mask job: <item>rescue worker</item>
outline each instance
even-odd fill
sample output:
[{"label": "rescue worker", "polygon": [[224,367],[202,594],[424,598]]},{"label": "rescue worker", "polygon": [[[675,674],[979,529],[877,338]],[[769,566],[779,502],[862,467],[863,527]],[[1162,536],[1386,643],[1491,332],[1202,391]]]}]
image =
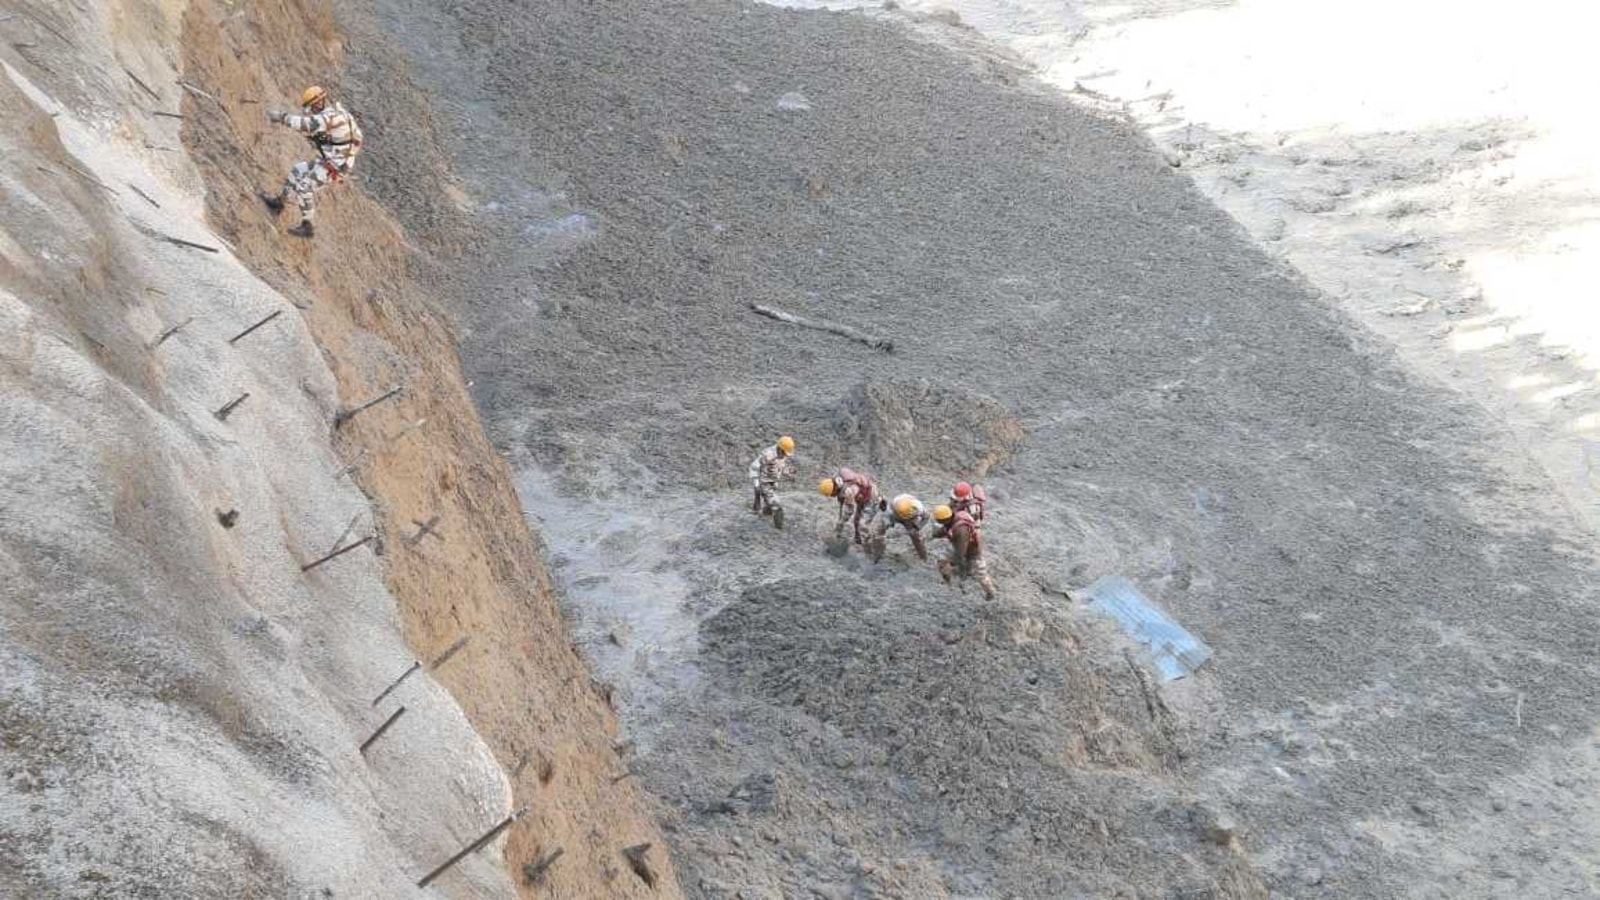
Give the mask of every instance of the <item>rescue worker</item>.
[{"label": "rescue worker", "polygon": [[966,481],[960,481],[952,488],[948,504],[954,512],[968,512],[977,524],[981,526],[985,518],[986,506],[986,493],[982,487],[975,487]]},{"label": "rescue worker", "polygon": [[910,494],[900,494],[886,504],[880,500],[880,513],[873,521],[867,546],[868,553],[874,563],[879,562],[885,552],[887,535],[892,527],[901,526],[908,534],[919,559],[927,561],[927,554],[923,531],[932,519],[919,500]]},{"label": "rescue worker", "polygon": [[774,444],[761,451],[748,467],[754,494],[752,511],[760,515],[771,515],[774,527],[781,530],[783,526],[783,511],[774,491],[779,481],[794,474],[794,465],[791,456],[795,448],[795,441],[791,436],[783,435]]},{"label": "rescue worker", "polygon": [[291,195],[296,199],[301,219],[300,224],[288,231],[293,235],[310,239],[314,234],[314,192],[349,176],[362,145],[362,133],[354,117],[339,103],[330,101],[323,88],[314,86],[306,89],[300,97],[301,114],[289,114],[274,110],[267,113],[268,122],[283,125],[306,136],[317,151],[317,159],[295,163],[277,196],[261,193],[260,197],[274,216],[280,215]]},{"label": "rescue worker", "polygon": [[934,519],[939,525],[933,537],[949,539],[951,547],[948,557],[940,561],[938,566],[941,577],[946,584],[952,584],[952,575],[963,578],[974,577],[978,580],[986,600],[995,600],[996,592],[983,556],[981,533],[978,524],[968,511],[956,512],[946,504],[935,508]]},{"label": "rescue worker", "polygon": [[862,527],[864,516],[869,522],[877,507],[877,497],[875,485],[868,475],[842,467],[837,475],[822,479],[818,486],[819,493],[826,497],[834,498],[839,504],[839,517],[835,529],[835,539],[841,538],[846,521],[853,520],[854,543],[859,544],[863,542]]}]

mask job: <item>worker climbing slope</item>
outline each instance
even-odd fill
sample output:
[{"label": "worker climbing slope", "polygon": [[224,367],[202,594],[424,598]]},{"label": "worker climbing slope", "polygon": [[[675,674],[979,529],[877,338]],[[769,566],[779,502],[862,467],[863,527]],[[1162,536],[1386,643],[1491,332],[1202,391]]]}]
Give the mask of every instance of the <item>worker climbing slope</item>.
[{"label": "worker climbing slope", "polygon": [[996,593],[984,559],[981,531],[977,522],[969,511],[955,512],[950,506],[941,505],[935,509],[934,517],[939,526],[933,537],[950,540],[950,551],[947,557],[939,562],[940,575],[946,584],[951,584],[953,577],[965,578],[973,577],[979,582],[986,600],[995,600]]},{"label": "worker climbing slope", "polygon": [[783,529],[783,510],[776,496],[776,486],[782,480],[794,475],[794,465],[791,456],[795,448],[794,438],[784,434],[772,445],[761,451],[748,467],[754,493],[752,510],[759,515],[771,515],[775,529]]},{"label": "worker climbing slope", "polygon": [[877,508],[876,503],[877,495],[873,480],[864,473],[841,467],[836,475],[820,480],[817,490],[824,496],[834,498],[839,504],[839,517],[835,527],[835,539],[842,537],[845,523],[853,520],[854,541],[857,545],[863,543],[862,525],[864,521],[870,521]]},{"label": "worker climbing slope", "polygon": [[290,234],[306,238],[313,237],[314,197],[315,192],[350,175],[362,144],[362,133],[355,119],[340,103],[331,102],[323,88],[314,86],[303,91],[300,100],[302,111],[299,115],[274,110],[267,113],[268,122],[281,124],[306,136],[317,151],[318,158],[295,163],[277,196],[261,193],[261,199],[275,216],[283,211],[286,202],[292,195],[296,200],[301,218],[299,225],[289,230]]},{"label": "worker climbing slope", "polygon": [[908,494],[900,494],[887,504],[887,510],[883,510],[881,499],[879,513],[872,521],[866,546],[868,555],[875,563],[881,561],[886,549],[888,532],[896,527],[903,529],[909,536],[914,550],[920,560],[928,560],[923,530],[932,519],[918,498]]}]

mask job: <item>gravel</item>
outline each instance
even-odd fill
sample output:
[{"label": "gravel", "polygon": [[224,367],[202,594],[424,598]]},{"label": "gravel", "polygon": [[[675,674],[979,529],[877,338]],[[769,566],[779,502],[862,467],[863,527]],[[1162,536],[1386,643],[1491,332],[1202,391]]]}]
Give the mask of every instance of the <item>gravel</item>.
[{"label": "gravel", "polygon": [[[1437,858],[1511,840],[1501,817],[1464,813],[1465,803],[1535,765],[1572,766],[1597,714],[1592,553],[1542,473],[1477,407],[1417,377],[1280,263],[1267,259],[1124,121],[1077,107],[989,57],[961,53],[875,18],[724,3],[459,2],[443,13],[409,0],[367,0],[348,13],[366,28],[350,65],[357,100],[392,80],[433,86],[431,116],[376,116],[374,151],[450,161],[454,171],[368,185],[409,223],[440,222],[446,202],[459,216],[421,268],[458,312],[465,361],[491,434],[524,473],[524,500],[540,521],[592,660],[618,682],[624,718],[641,740],[640,777],[658,795],[691,896],[851,883],[868,896],[1113,896],[1122,893],[1391,897],[1428,882]],[[758,446],[783,430],[800,440],[802,486],[833,464],[869,465],[891,487],[932,495],[979,471],[996,499],[988,536],[1003,598],[993,607],[943,589],[929,571],[902,557],[876,569],[821,553],[822,501],[796,491],[785,499],[800,524],[779,535],[743,513],[742,470]],[[1161,689],[1171,720],[1155,719],[1113,631],[1037,585],[1077,587],[1110,572],[1128,576],[1217,652],[1198,677]],[[751,315],[752,301],[893,339],[892,355]],[[1559,874],[1517,855],[1496,861],[1537,886],[1593,877],[1594,843]],[[1227,809],[1238,830],[1223,847],[1194,826],[1196,802]],[[772,782],[764,808],[729,795],[752,775]],[[1595,833],[1592,808],[1560,811],[1563,827]],[[608,616],[631,622],[634,646],[607,644]],[[662,607],[692,628],[650,629]],[[729,838],[753,831],[775,838],[737,849]],[[1421,802],[1438,827],[1414,828]],[[1461,873],[1466,892],[1489,882]]]}]

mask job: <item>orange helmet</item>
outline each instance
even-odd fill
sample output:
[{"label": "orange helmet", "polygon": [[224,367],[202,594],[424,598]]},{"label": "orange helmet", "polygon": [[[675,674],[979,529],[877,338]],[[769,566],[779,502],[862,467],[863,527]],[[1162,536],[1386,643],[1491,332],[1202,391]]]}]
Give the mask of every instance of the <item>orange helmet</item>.
[{"label": "orange helmet", "polygon": [[937,522],[943,523],[951,520],[954,514],[952,509],[946,505],[938,505],[934,511],[934,517]]},{"label": "orange helmet", "polygon": [[827,497],[833,497],[837,490],[837,483],[834,478],[830,477],[819,480],[818,489],[820,494]]},{"label": "orange helmet", "polygon": [[327,96],[325,90],[319,86],[310,86],[303,91],[300,98],[300,106],[318,111],[327,104]]}]

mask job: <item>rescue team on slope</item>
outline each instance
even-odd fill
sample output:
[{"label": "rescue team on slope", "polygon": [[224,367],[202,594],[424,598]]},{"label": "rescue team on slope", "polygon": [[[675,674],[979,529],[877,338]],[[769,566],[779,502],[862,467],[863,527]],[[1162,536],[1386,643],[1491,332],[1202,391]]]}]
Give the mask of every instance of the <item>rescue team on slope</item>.
[{"label": "rescue team on slope", "polygon": [[[931,539],[948,539],[951,551],[937,566],[946,585],[954,578],[976,578],[986,599],[993,599],[996,593],[984,559],[981,532],[985,503],[983,492],[962,481],[953,487],[948,503],[936,507],[930,515],[916,497],[905,493],[886,500],[868,475],[842,467],[835,475],[820,480],[818,492],[839,502],[839,517],[834,536],[841,539],[846,522],[852,524],[853,539],[875,563],[882,560],[889,533],[897,528],[905,530],[919,559],[928,560],[924,530],[932,523]],[[330,101],[324,88],[311,86],[301,93],[299,115],[275,110],[266,113],[269,123],[280,124],[307,137],[318,156],[296,163],[276,195],[260,192],[260,198],[275,216],[281,214],[289,198],[295,198],[301,221],[287,233],[306,238],[314,237],[315,192],[349,177],[362,146],[362,132],[356,120],[342,104]],[[760,453],[748,468],[754,491],[753,512],[770,517],[775,528],[783,529],[783,509],[775,494],[778,482],[793,475],[794,438],[784,435]]]},{"label": "rescue team on slope", "polygon": [[[975,578],[988,601],[997,595],[984,558],[981,529],[985,516],[986,498],[982,489],[961,481],[954,486],[947,503],[936,506],[930,515],[920,500],[906,492],[887,500],[869,475],[841,467],[836,474],[823,478],[817,486],[820,494],[838,501],[839,516],[835,526],[835,539],[842,539],[846,523],[852,526],[854,541],[875,564],[882,559],[890,532],[898,528],[905,530],[919,559],[928,560],[924,531],[932,522],[931,540],[946,539],[951,543],[948,555],[937,563],[940,576],[947,585],[955,578]],[[748,468],[753,490],[752,512],[770,517],[775,528],[783,529],[784,511],[775,493],[779,482],[794,475],[794,439],[786,434],[758,454]]]}]

